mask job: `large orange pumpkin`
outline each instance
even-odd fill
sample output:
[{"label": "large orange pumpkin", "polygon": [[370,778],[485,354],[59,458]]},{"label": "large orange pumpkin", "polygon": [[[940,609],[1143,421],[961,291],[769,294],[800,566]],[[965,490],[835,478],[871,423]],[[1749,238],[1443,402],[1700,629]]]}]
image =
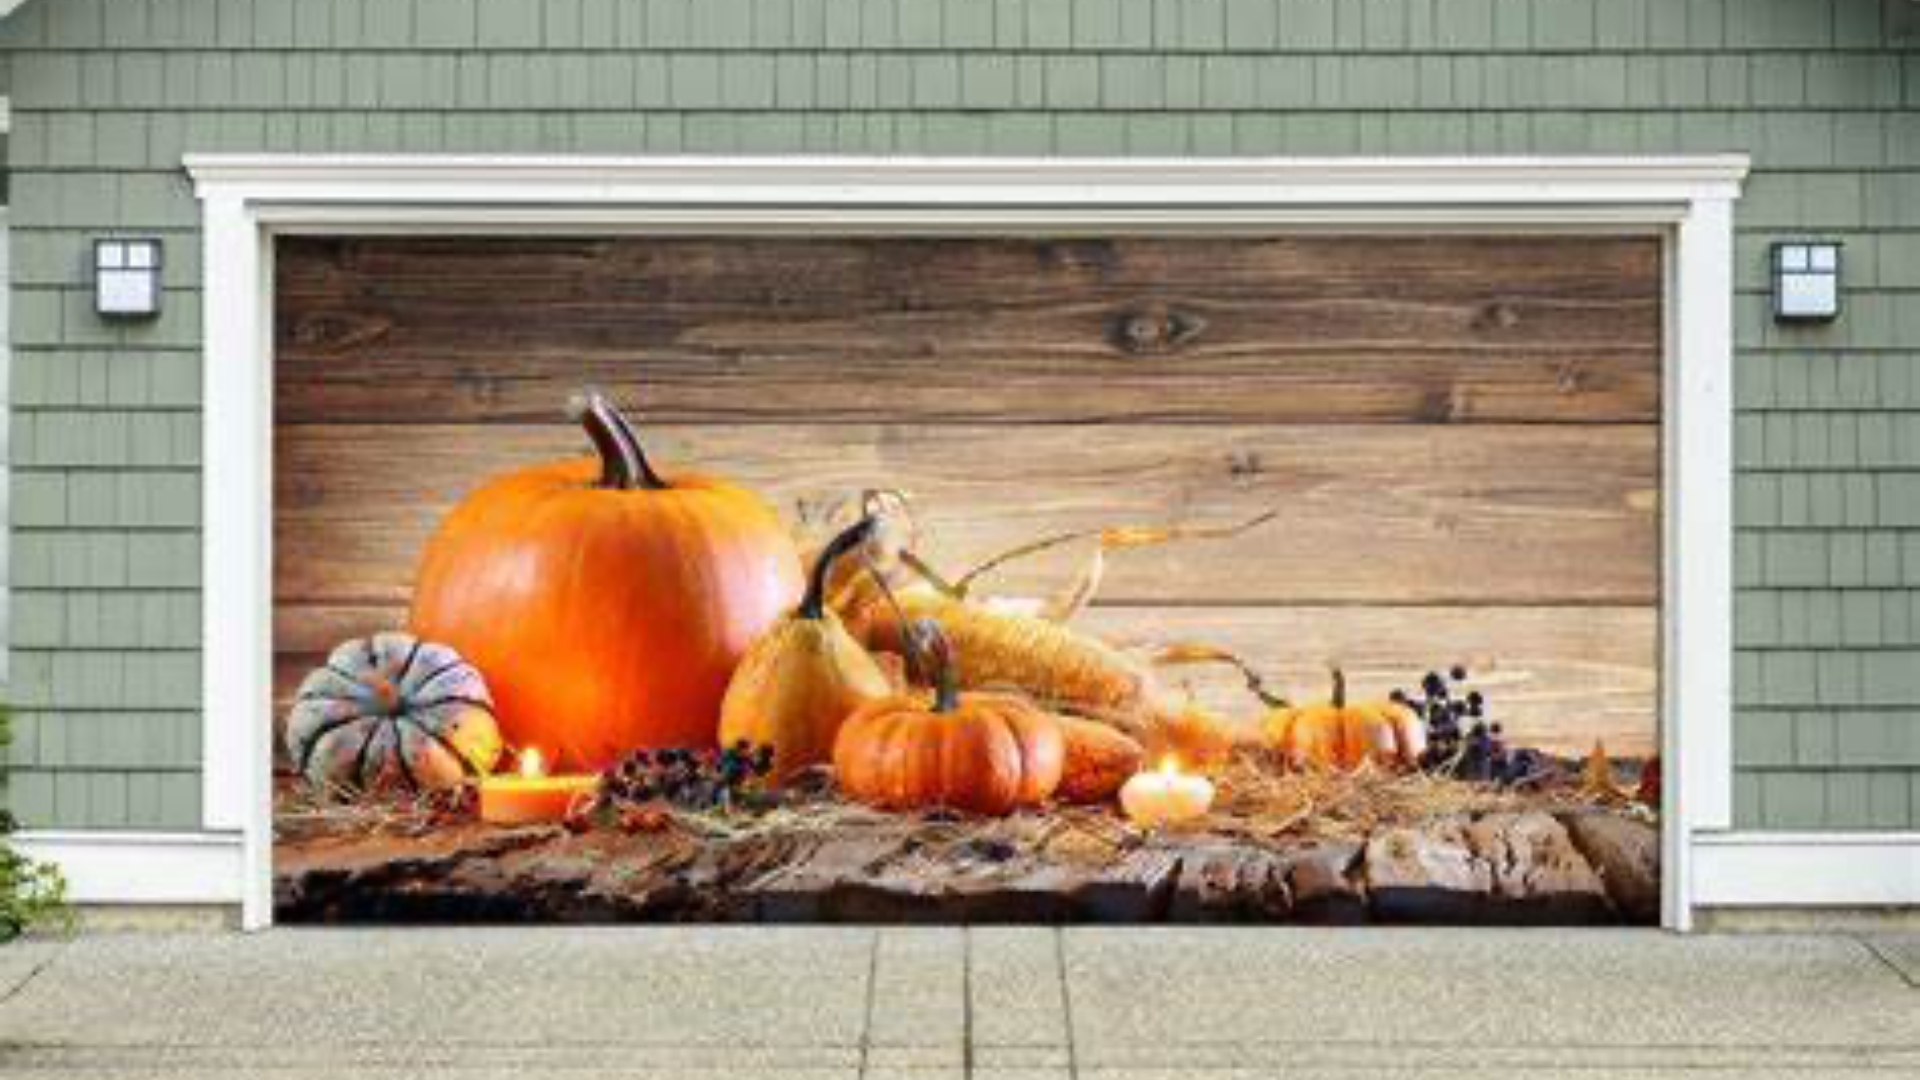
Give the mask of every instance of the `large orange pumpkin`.
[{"label": "large orange pumpkin", "polygon": [[713,745],[725,686],[748,646],[797,602],[802,588],[798,552],[772,508],[756,495],[718,479],[689,472],[663,475],[651,468],[630,425],[604,397],[593,393],[575,401],[574,409],[599,455],[540,465],[494,479],[451,511],[425,549],[416,582],[410,621],[414,634],[448,643],[480,669],[492,690],[502,734],[513,746],[537,746],[565,769],[600,769],[634,748]]},{"label": "large orange pumpkin", "polygon": [[1066,744],[1056,720],[1023,698],[1008,694],[958,694],[950,647],[945,637],[929,622],[915,623],[918,650],[930,654],[935,697],[931,705],[917,693],[886,698],[863,707],[841,725],[833,754],[839,787],[851,798],[882,809],[905,810],[943,807],[990,815],[1004,815],[1019,807],[1039,805],[1052,795],[1062,781]]}]

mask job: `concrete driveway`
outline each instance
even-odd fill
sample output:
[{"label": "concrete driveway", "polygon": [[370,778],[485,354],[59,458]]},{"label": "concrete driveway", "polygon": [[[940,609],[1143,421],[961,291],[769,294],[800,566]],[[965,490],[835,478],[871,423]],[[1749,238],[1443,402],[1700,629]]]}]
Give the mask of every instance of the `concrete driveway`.
[{"label": "concrete driveway", "polygon": [[1580,1077],[1866,1077],[1920,1076],[1920,939],[1819,936],[1667,936],[1651,932],[1396,930],[664,928],[278,931],[262,935],[97,935],[0,947],[0,1075],[102,1078],[394,1078],[739,1077],[1051,1080],[1183,1077]]}]

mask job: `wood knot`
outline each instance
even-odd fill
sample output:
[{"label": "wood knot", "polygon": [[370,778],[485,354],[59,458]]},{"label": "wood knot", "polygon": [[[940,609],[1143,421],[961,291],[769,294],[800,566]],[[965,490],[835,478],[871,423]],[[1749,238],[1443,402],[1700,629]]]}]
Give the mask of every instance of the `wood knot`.
[{"label": "wood knot", "polygon": [[1464,386],[1443,386],[1433,388],[1420,395],[1415,411],[1420,421],[1428,423],[1447,423],[1456,422],[1466,417],[1471,409],[1470,394]]},{"label": "wood knot", "polygon": [[1196,314],[1155,305],[1123,311],[1109,324],[1109,341],[1119,350],[1131,355],[1146,355],[1163,354],[1181,348],[1199,337],[1206,327],[1206,321]]},{"label": "wood knot", "polygon": [[1511,304],[1503,301],[1497,301],[1484,305],[1476,314],[1472,323],[1475,330],[1511,330],[1521,322],[1521,315],[1517,308]]},{"label": "wood knot", "polygon": [[1558,392],[1566,394],[1574,394],[1582,392],[1588,388],[1589,379],[1581,364],[1577,362],[1568,362],[1563,364],[1556,370],[1555,385]]},{"label": "wood knot", "polygon": [[1108,240],[1086,239],[1069,239],[1040,245],[1037,255],[1037,262],[1042,270],[1062,270],[1085,269],[1092,270],[1097,278],[1105,278],[1119,267],[1120,257],[1114,243]]},{"label": "wood knot", "polygon": [[1264,472],[1264,463],[1260,454],[1256,451],[1235,450],[1229,452],[1227,458],[1229,477],[1240,479],[1258,476]]},{"label": "wood knot", "polygon": [[344,312],[319,312],[288,321],[283,343],[318,352],[344,352],[382,337],[391,329],[392,323],[387,317]]}]

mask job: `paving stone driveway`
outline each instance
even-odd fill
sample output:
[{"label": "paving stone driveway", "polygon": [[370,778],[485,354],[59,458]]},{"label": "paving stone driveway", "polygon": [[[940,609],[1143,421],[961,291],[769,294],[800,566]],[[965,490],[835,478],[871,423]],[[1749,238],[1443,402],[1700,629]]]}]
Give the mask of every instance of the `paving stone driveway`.
[{"label": "paving stone driveway", "polygon": [[851,1078],[1046,1080],[1181,1077],[1697,1077],[1870,1078],[1920,1075],[1920,940],[1811,936],[1673,937],[1652,932],[1388,930],[693,928],[280,931],[259,935],[94,936],[0,947],[0,1075],[71,1079],[428,1077]]}]

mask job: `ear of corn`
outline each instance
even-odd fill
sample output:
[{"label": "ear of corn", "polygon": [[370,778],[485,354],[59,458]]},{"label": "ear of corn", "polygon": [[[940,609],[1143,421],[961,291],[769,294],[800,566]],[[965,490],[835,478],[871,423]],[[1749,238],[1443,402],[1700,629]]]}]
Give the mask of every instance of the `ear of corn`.
[{"label": "ear of corn", "polygon": [[898,613],[885,600],[865,608],[861,622],[869,647],[896,653],[905,650],[899,617],[937,619],[952,645],[957,679],[964,689],[1018,689],[1045,706],[1096,715],[1123,714],[1145,709],[1155,688],[1150,671],[1142,664],[1096,639],[1040,617],[999,612],[926,589],[913,589],[896,594]]},{"label": "ear of corn", "polygon": [[[896,493],[867,493],[862,509],[886,524],[859,564],[865,572],[851,572],[831,581],[830,602],[851,633],[877,653],[907,654],[903,626],[924,617],[938,621],[949,641],[960,687],[1019,691],[1046,708],[1091,718],[1141,737],[1157,726],[1167,729],[1161,740],[1176,753],[1217,758],[1233,741],[1193,710],[1166,707],[1149,666],[1096,638],[1063,625],[1091,602],[1104,576],[1107,552],[1156,546],[1181,540],[1230,537],[1273,519],[1272,511],[1229,526],[1124,527],[1080,531],[1042,538],[994,556],[950,582],[917,557],[911,547],[918,536],[907,500]],[[1072,583],[1031,612],[1010,610],[969,595],[977,580],[1010,562],[1065,545],[1094,540],[1090,561]]]}]

